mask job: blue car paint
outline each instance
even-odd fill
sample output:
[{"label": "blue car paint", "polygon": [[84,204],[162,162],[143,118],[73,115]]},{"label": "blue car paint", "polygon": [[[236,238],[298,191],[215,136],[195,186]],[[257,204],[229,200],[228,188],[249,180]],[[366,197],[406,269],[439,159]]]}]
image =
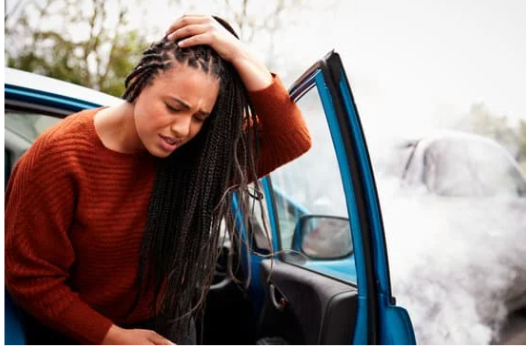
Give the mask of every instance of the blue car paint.
[{"label": "blue car paint", "polygon": [[5,345],[22,345],[26,344],[26,340],[25,336],[21,322],[21,312],[12,300],[10,296],[5,289],[5,303],[4,307],[5,327]]},{"label": "blue car paint", "polygon": [[365,186],[368,216],[371,226],[373,234],[374,254],[375,258],[373,262],[374,271],[378,285],[379,294],[380,338],[380,344],[416,344],[416,340],[410,317],[406,310],[391,303],[390,299],[391,293],[387,253],[381,216],[378,198],[371,165],[362,128],[354,106],[350,89],[347,83],[347,79],[343,71],[341,71],[340,81],[339,86],[351,126],[352,134],[352,139],[357,147],[360,158],[358,165],[365,182]]},{"label": "blue car paint", "polygon": [[[341,280],[348,283],[357,283],[357,277],[355,269],[355,259],[353,255],[344,259],[334,260],[309,260],[305,262],[302,266],[313,271],[324,274],[331,277]],[[349,270],[350,267],[354,270]]]},{"label": "blue car paint", "polygon": [[[4,307],[5,329],[5,341],[6,345],[21,345],[26,344],[26,340],[21,322],[20,311],[13,301],[6,289],[4,291]],[[6,188],[10,173],[10,164],[9,159],[7,154],[5,157],[5,183],[4,188]]]},{"label": "blue car paint", "polygon": [[52,106],[53,107],[59,106],[74,112],[92,108],[100,107],[101,105],[64,96],[26,88],[7,84],[5,86],[5,94],[9,96],[10,99],[14,99],[22,101],[32,101],[30,102],[38,101],[39,104]]},{"label": "blue car paint", "polygon": [[351,228],[351,236],[353,240],[355,258],[355,265],[357,277],[358,297],[357,315],[353,340],[353,344],[366,344],[368,340],[368,312],[367,308],[368,290],[366,276],[366,268],[364,252],[362,245],[361,233],[355,230],[360,230],[360,222],[358,218],[358,211],[351,179],[351,173],[348,168],[345,147],[341,135],[331,95],[320,69],[315,72],[315,79],[320,98],[326,115],[335,149],[342,179],[347,205]]},{"label": "blue car paint", "polygon": [[235,214],[236,226],[241,232],[242,240],[243,244],[241,249],[242,261],[250,276],[248,290],[251,295],[254,314],[256,316],[262,308],[264,303],[264,287],[260,279],[260,265],[263,259],[261,256],[258,256],[252,252],[247,251],[247,245],[251,246],[248,242],[247,237],[247,233],[243,223],[242,214],[238,208],[238,203],[237,194],[234,194],[232,205],[233,214]]},{"label": "blue car paint", "polygon": [[[278,220],[276,220],[275,215],[277,215],[277,211],[274,210],[274,206],[271,202],[270,198],[267,197],[266,205],[268,210],[269,222],[271,228],[272,234],[272,243],[273,249],[278,249],[279,247],[278,241],[279,237],[276,230],[278,229]],[[263,178],[262,180],[264,192],[265,196],[271,196],[272,193],[270,184],[268,178]]]}]

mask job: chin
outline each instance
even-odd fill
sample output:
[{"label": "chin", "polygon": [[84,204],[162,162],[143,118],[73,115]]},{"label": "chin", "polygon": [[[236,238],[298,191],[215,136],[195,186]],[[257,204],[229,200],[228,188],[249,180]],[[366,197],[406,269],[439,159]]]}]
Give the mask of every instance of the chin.
[{"label": "chin", "polygon": [[149,154],[157,158],[165,158],[171,155],[171,153],[165,151],[159,148],[155,147],[146,147],[147,150]]},{"label": "chin", "polygon": [[156,157],[159,158],[167,158],[181,148],[182,144],[183,145],[185,144],[183,143],[174,150],[170,152],[169,152],[157,147],[149,148],[148,151],[151,155]]},{"label": "chin", "polygon": [[150,152],[152,155],[158,158],[166,158],[170,156],[173,152],[169,153],[166,152],[161,150],[159,150],[155,152]]}]

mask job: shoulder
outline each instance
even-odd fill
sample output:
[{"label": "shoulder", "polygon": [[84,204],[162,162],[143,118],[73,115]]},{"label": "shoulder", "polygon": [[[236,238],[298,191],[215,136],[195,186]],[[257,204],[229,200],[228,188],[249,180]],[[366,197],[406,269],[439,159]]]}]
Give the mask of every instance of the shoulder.
[{"label": "shoulder", "polygon": [[38,137],[35,143],[42,142],[50,144],[64,143],[74,143],[81,141],[89,140],[93,126],[93,115],[101,108],[95,108],[81,111],[70,115],[45,131]]}]

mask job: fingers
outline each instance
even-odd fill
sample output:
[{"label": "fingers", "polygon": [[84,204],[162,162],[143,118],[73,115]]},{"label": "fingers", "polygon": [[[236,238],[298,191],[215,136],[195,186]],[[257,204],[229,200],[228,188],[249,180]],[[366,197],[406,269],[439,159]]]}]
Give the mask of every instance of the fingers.
[{"label": "fingers", "polygon": [[190,37],[179,42],[178,41],[178,46],[182,48],[189,47],[197,45],[210,45],[211,41],[212,41],[213,33],[203,33],[205,34],[195,35]]},{"label": "fingers", "polygon": [[173,32],[183,27],[188,25],[199,24],[212,23],[210,22],[214,19],[212,17],[203,15],[184,15],[176,20],[169,28],[166,32],[166,35],[170,35]]},{"label": "fingers", "polygon": [[149,340],[151,341],[156,345],[175,345],[171,341],[152,331],[150,335],[149,336]]},{"label": "fingers", "polygon": [[202,24],[190,24],[180,28],[173,32],[168,36],[168,39],[173,40],[179,40],[186,37],[204,34],[204,33],[213,31],[213,25],[209,23]]},{"label": "fingers", "polygon": [[176,41],[179,47],[189,47],[199,45],[205,45],[209,46],[213,49],[224,59],[231,62],[234,57],[239,56],[245,53],[245,49],[238,39],[233,35],[217,21],[212,16],[198,15],[187,15],[177,19],[167,32],[167,38],[171,41]]}]

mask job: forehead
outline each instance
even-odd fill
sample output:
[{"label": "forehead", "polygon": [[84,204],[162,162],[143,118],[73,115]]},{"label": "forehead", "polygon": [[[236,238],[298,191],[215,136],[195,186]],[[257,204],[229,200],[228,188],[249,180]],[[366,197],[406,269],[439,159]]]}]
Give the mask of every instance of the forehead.
[{"label": "forehead", "polygon": [[159,72],[153,82],[153,86],[158,93],[165,94],[168,96],[177,96],[181,97],[185,96],[189,98],[207,98],[211,97],[215,100],[216,97],[219,90],[219,81],[216,77],[201,70],[201,69],[192,67],[185,64],[177,63],[175,66],[167,70]]}]

